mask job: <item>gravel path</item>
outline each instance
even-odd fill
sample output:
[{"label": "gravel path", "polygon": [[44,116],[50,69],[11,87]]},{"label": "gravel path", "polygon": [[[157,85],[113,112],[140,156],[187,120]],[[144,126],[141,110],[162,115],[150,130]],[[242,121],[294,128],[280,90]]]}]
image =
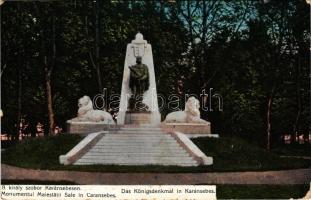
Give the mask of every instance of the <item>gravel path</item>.
[{"label": "gravel path", "polygon": [[170,185],[201,184],[309,184],[311,181],[311,168],[305,169],[286,170],[278,171],[250,172],[221,172],[199,173],[114,173],[92,172],[66,171],[37,170],[31,169],[27,169],[1,164],[1,178],[9,180],[32,180],[59,181],[61,180],[74,182],[78,184],[128,185],[143,184],[151,185],[164,184]]}]

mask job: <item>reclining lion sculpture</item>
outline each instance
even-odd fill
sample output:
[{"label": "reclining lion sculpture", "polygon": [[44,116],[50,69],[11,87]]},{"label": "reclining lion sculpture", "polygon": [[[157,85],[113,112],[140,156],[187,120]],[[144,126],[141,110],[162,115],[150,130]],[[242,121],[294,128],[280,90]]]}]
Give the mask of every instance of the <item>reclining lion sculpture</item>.
[{"label": "reclining lion sculpture", "polygon": [[186,102],[184,111],[178,111],[170,113],[166,116],[165,123],[190,123],[205,124],[209,124],[209,122],[204,120],[200,118],[200,112],[199,110],[200,106],[200,102],[194,97],[190,97]]},{"label": "reclining lion sculpture", "polygon": [[114,124],[114,121],[110,113],[100,110],[94,110],[92,101],[89,96],[84,96],[78,100],[78,113],[76,118],[72,119],[72,121],[87,122],[104,122],[108,124]]}]

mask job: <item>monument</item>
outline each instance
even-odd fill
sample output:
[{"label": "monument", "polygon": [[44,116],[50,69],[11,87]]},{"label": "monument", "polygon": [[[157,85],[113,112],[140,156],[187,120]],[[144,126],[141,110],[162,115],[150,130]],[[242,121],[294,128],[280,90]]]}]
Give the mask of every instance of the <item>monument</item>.
[{"label": "monument", "polygon": [[92,101],[89,96],[84,96],[78,100],[78,110],[77,117],[70,120],[69,121],[75,122],[73,121],[82,122],[101,122],[105,124],[114,124],[114,121],[110,113],[100,110],[94,110]]},{"label": "monument", "polygon": [[91,98],[88,96],[82,96],[78,101],[78,109],[77,116],[74,118],[67,121],[67,132],[72,133],[85,134],[90,133],[95,131],[106,130],[111,126],[115,126],[115,122],[112,117],[111,114],[105,111],[101,110],[96,110],[93,108],[93,104]]},{"label": "monument", "polygon": [[[103,111],[94,111],[90,102],[90,98],[85,96],[79,100],[79,106],[78,117],[68,121],[74,133],[82,132],[81,126],[89,133],[81,142],[65,155],[59,157],[61,163],[67,165],[92,165],[96,164],[109,165],[160,165],[187,166],[210,165],[213,163],[213,157],[207,157],[184,133],[172,129],[168,129],[167,126],[160,123],[160,115],[158,105],[151,45],[144,40],[142,34],[138,33],[133,41],[127,46],[122,85],[120,106],[116,125],[112,123],[110,114]],[[185,111],[176,112],[167,116],[166,122],[170,122],[196,125],[201,124],[206,125],[210,123],[200,119],[197,102],[196,98],[190,98],[187,102]]]},{"label": "monument", "polygon": [[117,118],[117,125],[130,124],[139,124],[160,125],[161,118],[158,106],[157,94],[154,69],[152,50],[151,45],[147,43],[147,41],[143,39],[143,35],[141,33],[137,33],[135,39],[131,43],[127,45],[125,61],[124,65],[123,78],[121,93],[121,97],[118,115]]},{"label": "monument", "polygon": [[218,135],[216,134],[211,134],[211,131],[210,122],[209,122],[200,118],[200,102],[194,97],[189,97],[186,103],[185,104],[185,109],[182,111],[177,111],[169,113],[166,117],[162,124],[163,129],[164,128],[168,131],[177,131],[181,132],[185,134],[189,137],[207,137],[205,136],[212,137],[218,137]]},{"label": "monument", "polygon": [[151,121],[151,114],[149,110],[149,107],[144,103],[143,102],[143,96],[145,92],[149,89],[149,72],[148,67],[144,64],[142,64],[142,59],[139,55],[136,58],[136,64],[132,66],[129,66],[130,72],[130,76],[129,85],[131,93],[131,95],[128,101],[128,106],[127,110],[125,114],[125,124],[149,124]]}]

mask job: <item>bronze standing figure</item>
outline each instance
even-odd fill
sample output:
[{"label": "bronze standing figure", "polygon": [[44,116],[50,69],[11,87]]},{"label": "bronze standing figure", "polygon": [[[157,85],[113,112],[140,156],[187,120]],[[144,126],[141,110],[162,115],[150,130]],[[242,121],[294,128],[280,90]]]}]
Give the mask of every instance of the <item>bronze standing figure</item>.
[{"label": "bronze standing figure", "polygon": [[132,96],[129,101],[129,110],[132,111],[148,111],[148,106],[142,103],[143,97],[144,92],[148,90],[149,86],[149,73],[147,65],[146,65],[142,63],[142,58],[137,56],[136,60],[136,64],[132,66],[129,66],[130,72],[130,77],[129,86],[131,90],[132,94]]}]

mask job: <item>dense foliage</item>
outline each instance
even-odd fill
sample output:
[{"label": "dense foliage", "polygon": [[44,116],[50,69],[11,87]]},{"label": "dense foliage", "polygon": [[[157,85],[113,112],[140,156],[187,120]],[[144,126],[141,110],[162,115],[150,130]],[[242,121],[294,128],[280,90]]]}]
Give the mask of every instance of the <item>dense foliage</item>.
[{"label": "dense foliage", "polygon": [[[139,30],[152,45],[158,93],[165,95],[177,94],[182,96],[186,93],[200,95],[201,91],[213,88],[214,92],[221,95],[223,99],[223,111],[218,111],[215,99],[212,112],[202,111],[202,116],[212,122],[214,133],[225,135],[240,135],[270,146],[270,137],[276,141],[280,134],[287,133],[293,134],[300,130],[307,134],[310,126],[310,99],[309,76],[310,54],[309,5],[303,0],[275,1],[266,2],[249,0],[229,1],[103,1],[73,0],[69,1],[37,2],[5,2],[1,7],[1,42],[2,109],[4,113],[2,120],[2,132],[16,133],[16,125],[23,116],[30,121],[39,121],[50,125],[50,135],[55,124],[65,126],[65,121],[75,116],[77,99],[86,94],[93,97],[107,87],[109,94],[120,94],[125,53],[126,44],[130,42]],[[169,110],[165,109],[161,111],[164,117]]]}]

